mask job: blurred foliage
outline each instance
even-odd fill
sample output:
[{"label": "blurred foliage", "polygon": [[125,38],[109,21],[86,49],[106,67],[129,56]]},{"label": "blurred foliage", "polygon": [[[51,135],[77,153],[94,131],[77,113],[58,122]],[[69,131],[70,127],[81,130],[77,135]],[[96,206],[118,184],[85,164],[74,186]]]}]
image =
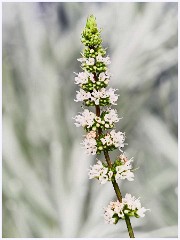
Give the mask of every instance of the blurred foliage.
[{"label": "blurred foliage", "polygon": [[[81,106],[73,101],[77,87],[74,83],[74,73],[80,70],[79,64],[76,60],[79,56],[83,46],[80,41],[80,35],[88,16],[93,13],[97,19],[98,27],[103,28],[102,37],[112,62],[110,69],[113,76],[109,85],[119,89],[120,95],[117,108],[119,115],[123,118],[117,128],[126,132],[128,145],[126,152],[129,157],[134,156],[135,163],[133,167],[139,167],[136,173],[134,182],[130,183],[123,181],[120,185],[123,195],[128,191],[137,197],[141,196],[142,205],[151,209],[144,219],[132,219],[132,223],[136,237],[177,237],[177,124],[178,120],[177,107],[177,3],[59,3],[7,3],[3,2],[3,11],[3,135],[3,237],[124,237],[128,237],[124,221],[114,226],[105,225],[103,218],[103,209],[115,196],[110,183],[103,186],[94,181],[88,180],[87,170],[95,159],[85,155],[80,144],[82,137],[83,131],[75,128],[72,118],[81,110]],[[112,159],[116,158],[117,152],[111,154]]]}]

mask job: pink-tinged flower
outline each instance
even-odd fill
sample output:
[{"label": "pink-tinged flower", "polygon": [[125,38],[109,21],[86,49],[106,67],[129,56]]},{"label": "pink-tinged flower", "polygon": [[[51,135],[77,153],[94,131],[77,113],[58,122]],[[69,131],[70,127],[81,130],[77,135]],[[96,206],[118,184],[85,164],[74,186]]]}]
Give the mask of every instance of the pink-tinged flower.
[{"label": "pink-tinged flower", "polygon": [[103,209],[105,209],[104,216],[105,223],[111,224],[115,224],[116,222],[116,218],[115,220],[114,216],[116,213],[119,217],[123,217],[124,216],[123,209],[123,204],[118,201],[116,202],[110,202],[110,204],[105,208]]},{"label": "pink-tinged flower", "polygon": [[86,138],[91,139],[91,138],[95,138],[96,136],[96,132],[94,131],[89,131],[91,132],[87,133]]}]

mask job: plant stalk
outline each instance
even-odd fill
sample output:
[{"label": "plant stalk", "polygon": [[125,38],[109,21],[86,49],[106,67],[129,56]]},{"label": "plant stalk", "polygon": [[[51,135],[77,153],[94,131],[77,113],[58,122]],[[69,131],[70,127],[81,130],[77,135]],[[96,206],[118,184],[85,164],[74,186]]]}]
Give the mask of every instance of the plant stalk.
[{"label": "plant stalk", "polygon": [[[127,227],[130,239],[131,238],[135,238],[132,226],[130,220],[129,216],[127,215],[125,215],[125,220]],[[115,179],[113,182],[112,180],[112,184],[119,202],[122,202],[122,195],[119,187]],[[110,159],[110,157],[108,151],[104,150],[104,155],[107,163],[109,167],[112,167],[112,163]],[[98,105],[94,106],[96,107],[96,116],[99,117],[100,117],[100,106],[96,106]],[[102,132],[102,129],[100,128],[98,128],[97,133],[99,136]]]}]

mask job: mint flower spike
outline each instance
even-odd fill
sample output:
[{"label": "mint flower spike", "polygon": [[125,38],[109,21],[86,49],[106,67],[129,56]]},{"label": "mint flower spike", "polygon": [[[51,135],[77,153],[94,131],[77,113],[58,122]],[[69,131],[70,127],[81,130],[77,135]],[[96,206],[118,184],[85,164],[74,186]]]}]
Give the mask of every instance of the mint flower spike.
[{"label": "mint flower spike", "polygon": [[[131,165],[132,158],[128,160],[122,150],[127,144],[125,141],[125,133],[113,129],[120,119],[116,110],[111,107],[118,104],[115,102],[117,102],[119,95],[114,92],[118,89],[107,88],[110,81],[111,74],[109,72],[107,67],[111,62],[109,56],[106,56],[106,51],[101,44],[102,40],[97,26],[96,19],[92,14],[87,20],[85,28],[82,33],[81,41],[85,46],[80,58],[76,59],[81,63],[82,72],[76,73],[75,82],[81,89],[77,92],[75,102],[83,102],[84,106],[95,106],[95,113],[86,109],[81,113],[74,117],[76,127],[83,127],[86,132],[85,137],[81,144],[88,155],[94,155],[103,153],[107,163],[102,162],[98,159],[96,164],[90,167],[88,173],[89,179],[97,179],[101,185],[111,181],[117,197],[117,202],[111,202],[105,210],[104,217],[106,223],[115,224],[120,220],[125,220],[130,238],[134,238],[134,234],[132,226],[131,227],[130,217],[144,217],[147,210],[141,206],[139,199],[136,199],[127,192],[124,198],[123,198],[117,182],[119,180],[125,181],[123,180],[134,181],[134,170]],[[114,150],[117,149],[122,153],[113,163],[110,158],[109,152]]]}]

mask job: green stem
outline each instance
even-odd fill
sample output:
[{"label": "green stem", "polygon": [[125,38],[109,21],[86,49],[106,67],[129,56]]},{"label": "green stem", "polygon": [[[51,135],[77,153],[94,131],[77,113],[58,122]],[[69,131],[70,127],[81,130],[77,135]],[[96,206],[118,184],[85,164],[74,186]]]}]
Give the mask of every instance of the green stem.
[{"label": "green stem", "polygon": [[129,216],[125,215],[125,219],[126,223],[130,238],[135,238],[132,226],[130,220]]},{"label": "green stem", "polygon": [[[132,226],[130,220],[129,216],[125,215],[125,219],[129,235],[130,238],[135,238]],[[122,202],[122,195],[119,187],[115,179],[113,182],[112,180],[112,184],[119,202]],[[112,163],[110,159],[110,157],[108,151],[104,150],[104,155],[107,163],[109,167],[112,167]],[[95,106],[96,108],[96,114],[99,118],[100,116],[100,106]],[[100,135],[102,133],[102,129],[100,128],[98,128],[97,134]]]}]

